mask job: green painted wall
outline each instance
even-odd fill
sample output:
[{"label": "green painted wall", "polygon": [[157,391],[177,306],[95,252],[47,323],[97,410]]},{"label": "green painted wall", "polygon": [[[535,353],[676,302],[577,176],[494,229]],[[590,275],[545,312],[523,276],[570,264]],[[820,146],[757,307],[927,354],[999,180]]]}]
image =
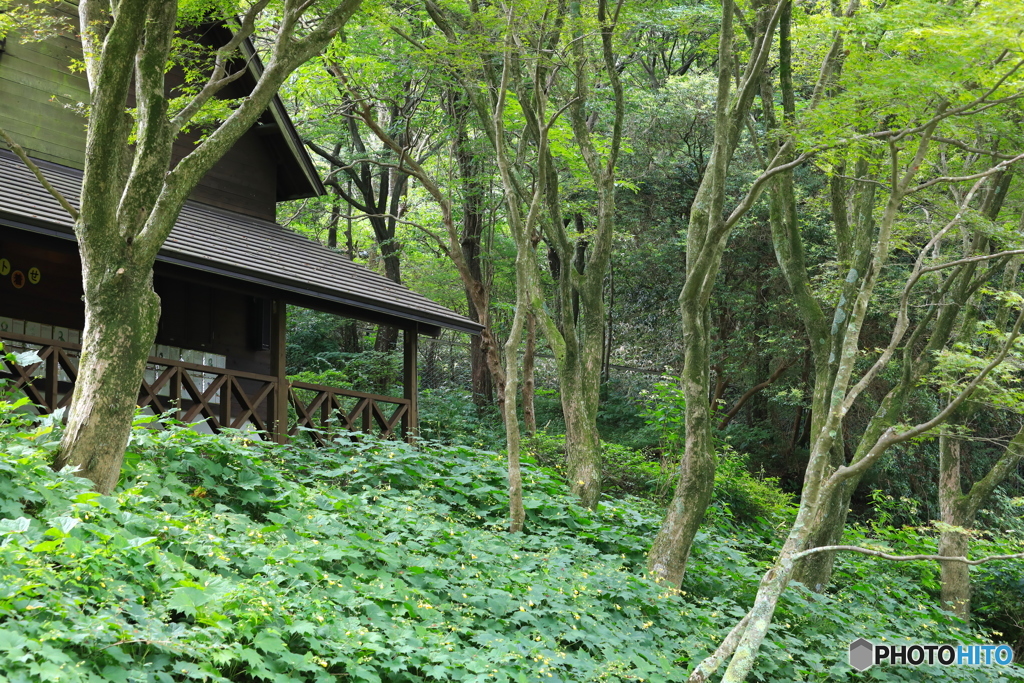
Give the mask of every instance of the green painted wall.
[{"label": "green painted wall", "polygon": [[[83,168],[86,119],[83,111],[88,102],[88,88],[84,73],[71,71],[72,62],[82,58],[80,42],[70,33],[39,42],[22,42],[16,32],[8,35],[4,52],[0,56],[0,125],[33,157],[77,168]],[[73,6],[65,4],[63,13],[73,25],[78,23]]]}]

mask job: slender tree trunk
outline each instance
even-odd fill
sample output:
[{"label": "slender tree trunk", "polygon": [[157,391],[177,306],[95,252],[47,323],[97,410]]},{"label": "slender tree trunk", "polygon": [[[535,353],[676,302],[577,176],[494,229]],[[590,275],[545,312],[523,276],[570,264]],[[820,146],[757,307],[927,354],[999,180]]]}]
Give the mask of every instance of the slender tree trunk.
[{"label": "slender tree trunk", "polygon": [[[484,204],[485,190],[482,179],[482,161],[474,151],[466,129],[465,117],[467,106],[452,96],[456,100],[451,107],[452,113],[458,118],[456,139],[452,146],[459,166],[463,190],[461,247],[464,259],[474,282],[483,283],[484,279],[481,257],[483,249],[482,240],[484,225]],[[481,409],[490,401],[492,379],[485,348],[481,337],[474,335],[470,343],[471,387],[474,403]],[[481,317],[469,285],[464,284],[470,317],[480,323]]]},{"label": "slender tree trunk", "polygon": [[327,247],[331,249],[337,249],[338,224],[340,219],[340,209],[339,200],[336,194],[332,194],[331,209],[331,214],[328,229]]},{"label": "slender tree trunk", "polygon": [[[386,278],[398,284],[402,284],[401,275],[401,268],[399,252],[399,245],[392,240],[380,243],[381,254],[384,264]],[[400,331],[398,327],[380,324],[375,341],[374,350],[380,353],[391,353],[396,349]]]},{"label": "slender tree trunk", "polygon": [[523,385],[522,389],[523,403],[524,427],[529,438],[533,439],[536,435],[537,429],[536,415],[534,403],[535,389],[536,322],[536,316],[531,312],[527,316],[526,331],[526,345],[523,360]]},{"label": "slender tree trunk", "polygon": [[650,572],[677,586],[681,583],[694,537],[712,497],[716,459],[712,435],[710,395],[711,316],[710,303],[714,286],[731,229],[757,196],[760,183],[752,187],[749,195],[727,218],[725,206],[729,168],[771,49],[772,38],[785,0],[761,6],[758,10],[753,48],[736,91],[732,91],[735,63],[733,18],[735,6],[731,0],[724,2],[722,26],[719,35],[719,65],[713,150],[692,205],[687,230],[686,279],[679,297],[684,346],[684,364],[681,380],[685,401],[685,439],[678,483],[661,528],[647,557]]},{"label": "slender tree trunk", "polygon": [[505,374],[505,393],[502,407],[506,433],[510,506],[510,532],[515,533],[523,530],[525,522],[525,513],[521,469],[521,434],[519,425],[517,405],[517,394],[519,387],[519,361],[518,354],[526,321],[529,316],[529,281],[531,268],[530,255],[521,250],[516,259],[516,295],[517,305],[510,332],[504,346]]},{"label": "slender tree trunk", "polygon": [[[940,435],[939,492],[940,518],[943,523],[961,529],[970,529],[974,524],[978,510],[999,484],[1012,474],[1024,460],[1024,427],[1022,427],[1010,442],[1004,452],[988,471],[971,486],[967,493],[963,493],[962,472],[962,451],[965,441],[944,434]],[[941,604],[967,622],[971,615],[971,586],[968,566],[958,562],[941,562]],[[968,556],[970,537],[964,533],[951,529],[940,532],[939,556]]]}]

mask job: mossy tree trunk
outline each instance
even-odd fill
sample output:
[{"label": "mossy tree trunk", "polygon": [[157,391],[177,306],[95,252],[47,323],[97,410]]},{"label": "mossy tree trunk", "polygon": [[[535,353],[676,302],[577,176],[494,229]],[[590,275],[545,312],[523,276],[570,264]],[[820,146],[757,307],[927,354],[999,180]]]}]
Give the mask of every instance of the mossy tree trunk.
[{"label": "mossy tree trunk", "polygon": [[[833,214],[840,253],[851,260],[847,278],[830,329],[823,323],[822,304],[811,295],[810,280],[803,261],[803,248],[795,221],[789,218],[795,210],[792,194],[784,188],[773,188],[771,217],[778,261],[803,318],[815,364],[815,387],[812,403],[812,439],[822,436],[821,420],[829,411],[829,396],[836,380],[835,349],[839,348],[850,320],[846,318],[845,302],[853,300],[856,285],[867,267],[863,255],[870,253],[875,221],[871,218],[876,184],[870,177],[868,161],[861,159],[857,162],[853,192],[842,190],[842,179],[833,178]],[[939,352],[954,339],[965,308],[972,296],[998,272],[1001,260],[987,270],[972,262],[953,270],[923,316],[910,328],[906,316],[900,324],[911,332],[901,354],[890,361],[898,369],[898,378],[884,397],[854,446],[850,463],[861,461],[885,430],[903,420],[905,409],[921,379],[935,368]],[[861,478],[859,474],[848,479],[834,489],[834,498],[822,501],[821,521],[808,541],[809,548],[836,545],[842,536],[852,496]],[[823,552],[811,555],[797,563],[793,579],[816,591],[823,590],[830,581],[835,553]],[[847,463],[841,423],[832,447],[829,469],[834,471]],[[982,254],[987,247],[987,240],[979,233],[966,242],[965,257]],[[998,210],[991,202],[994,195],[988,192],[981,208],[983,213],[994,219]],[[776,207],[780,204],[794,207],[786,211]],[[954,571],[965,569],[961,564]]]},{"label": "mossy tree trunk", "polygon": [[725,207],[730,164],[771,52],[774,33],[786,0],[759,4],[750,37],[752,44],[748,63],[742,70],[742,78],[733,92],[734,70],[741,69],[736,62],[733,21],[735,9],[732,0],[725,0],[719,37],[718,72],[714,141],[710,159],[691,208],[686,237],[686,280],[679,296],[684,346],[684,361],[681,380],[685,401],[685,443],[680,465],[680,476],[665,517],[648,557],[648,569],[654,574],[678,586],[683,578],[692,543],[712,496],[716,459],[712,436],[713,413],[710,403],[711,296],[729,236],[736,223],[749,209],[770,177],[781,170],[782,154],[776,156],[737,207],[727,217]]},{"label": "mossy tree trunk", "polygon": [[[329,9],[310,27],[300,27],[300,21],[313,5],[288,0],[282,5],[270,59],[251,94],[187,156],[170,169],[173,142],[181,131],[220,90],[243,73],[232,73],[230,65],[267,3],[257,3],[234,26],[234,37],[214,54],[210,79],[184,108],[171,115],[165,81],[177,23],[177,3],[160,0],[129,0],[113,5],[95,0],[82,0],[79,5],[85,68],[91,99],[80,207],[76,210],[52,188],[48,188],[72,213],[83,266],[83,282],[86,318],[82,354],[68,424],[54,466],[72,466],[91,479],[99,492],[108,493],[116,486],[149,350],[154,341],[160,312],[159,300],[152,288],[152,266],[192,189],[268,107],[279,86],[294,69],[322,50],[359,6],[361,0],[345,0]],[[136,106],[134,120],[126,113],[129,91],[134,83]]]}]

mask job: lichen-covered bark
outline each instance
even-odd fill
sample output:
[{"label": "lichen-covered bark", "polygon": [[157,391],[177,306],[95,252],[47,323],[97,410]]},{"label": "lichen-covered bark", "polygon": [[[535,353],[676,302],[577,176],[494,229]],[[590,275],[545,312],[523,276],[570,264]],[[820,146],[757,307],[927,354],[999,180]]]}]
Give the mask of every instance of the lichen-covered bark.
[{"label": "lichen-covered bark", "polygon": [[535,367],[536,345],[536,316],[531,312],[528,316],[526,326],[526,341],[523,359],[523,380],[522,387],[524,428],[529,438],[533,439],[537,432],[537,426],[535,406]]},{"label": "lichen-covered bark", "polygon": [[57,470],[69,466],[77,469],[78,474],[93,481],[98,491],[109,492],[116,486],[149,351],[155,337],[160,307],[148,272],[132,272],[122,267],[98,270],[86,262],[83,266],[85,271],[85,332],[71,411],[59,455],[54,465]]},{"label": "lichen-covered bark", "polygon": [[525,303],[527,289],[523,271],[528,267],[517,258],[516,273],[517,300],[525,302],[517,307],[512,326],[504,347],[506,374],[506,394],[502,408],[506,431],[506,450],[508,466],[509,500],[509,531],[514,534],[523,530],[525,522],[521,468],[521,434],[519,426],[517,403],[517,395],[519,384],[518,352],[523,333],[524,324],[528,307]]},{"label": "lichen-covered bark", "polygon": [[[961,452],[962,442],[943,434],[939,439],[940,456],[939,479],[938,485],[941,522],[948,525],[966,529],[972,524],[961,484]],[[941,600],[944,606],[962,619],[968,620],[970,615],[970,588],[969,567],[963,563],[941,562]],[[945,556],[967,556],[969,540],[966,534],[955,531],[947,530],[940,533],[939,554]]]},{"label": "lichen-covered bark", "polygon": [[694,538],[712,497],[716,463],[711,428],[711,412],[708,400],[707,387],[710,380],[708,358],[710,336],[707,329],[709,318],[707,311],[692,310],[684,310],[684,340],[686,355],[681,379],[686,400],[685,423],[685,453],[681,461],[678,482],[661,527],[652,545],[648,559],[648,571],[676,586],[681,584]]},{"label": "lichen-covered bark", "polygon": [[[598,392],[599,370],[588,368],[578,374],[568,367],[568,372],[559,372],[560,386],[566,429],[566,447],[567,469],[571,491],[584,507],[595,508],[599,500],[601,491],[601,447],[596,422],[598,403]],[[599,361],[599,357],[590,356],[590,360]]]}]

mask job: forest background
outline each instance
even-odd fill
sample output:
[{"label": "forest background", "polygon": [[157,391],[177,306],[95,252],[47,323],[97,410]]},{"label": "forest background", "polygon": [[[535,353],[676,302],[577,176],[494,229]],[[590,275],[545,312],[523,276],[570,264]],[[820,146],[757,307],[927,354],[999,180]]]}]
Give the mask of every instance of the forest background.
[{"label": "forest background", "polygon": [[[656,3],[488,5],[426,2],[423,6],[374,8],[346,28],[344,43],[300,71],[282,91],[329,180],[329,196],[282,209],[281,221],[486,324],[482,341],[450,335],[424,347],[424,436],[508,446],[513,530],[523,522],[516,510],[520,429],[528,456],[562,471],[582,504],[592,506],[602,490],[645,496],[669,506],[648,561],[649,570],[679,585],[695,533],[724,469],[737,468],[804,500],[814,526],[791,552],[840,542],[849,509],[855,521],[883,520],[940,535],[939,555],[964,555],[980,524],[998,535],[1020,533],[1022,463],[1014,317],[1023,222],[1014,165],[1020,159],[1018,18],[1009,5],[833,5]],[[394,383],[393,332],[296,311],[291,320],[289,363],[306,380]],[[963,618],[970,613],[967,568],[944,562],[941,598]],[[831,580],[833,553],[818,553],[787,570],[806,585],[821,591]]]}]

